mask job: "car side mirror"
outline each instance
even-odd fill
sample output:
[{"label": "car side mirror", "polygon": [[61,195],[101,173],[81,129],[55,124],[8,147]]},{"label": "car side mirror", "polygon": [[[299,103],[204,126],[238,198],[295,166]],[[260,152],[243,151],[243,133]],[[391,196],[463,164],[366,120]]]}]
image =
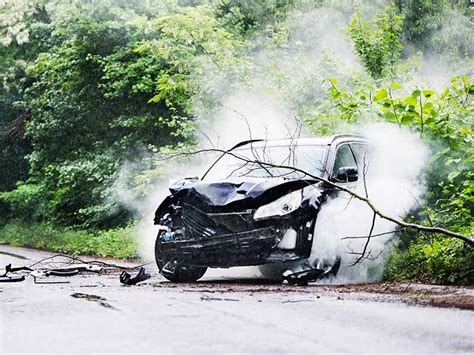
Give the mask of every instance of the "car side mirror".
[{"label": "car side mirror", "polygon": [[358,171],[356,167],[342,167],[338,169],[335,179],[340,182],[353,182],[358,180]]}]

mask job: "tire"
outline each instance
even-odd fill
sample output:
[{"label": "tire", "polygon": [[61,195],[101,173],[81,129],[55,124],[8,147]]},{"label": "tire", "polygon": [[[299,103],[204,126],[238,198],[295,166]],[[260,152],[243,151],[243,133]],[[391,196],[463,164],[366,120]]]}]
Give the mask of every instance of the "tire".
[{"label": "tire", "polygon": [[[180,263],[179,264],[170,257],[162,250],[161,245],[161,231],[156,238],[155,247],[155,259],[159,270],[162,275],[168,280],[172,282],[178,283],[183,282],[194,282],[200,279],[205,273],[207,271],[207,267],[196,267],[190,266]],[[168,268],[167,264],[171,264]]]}]

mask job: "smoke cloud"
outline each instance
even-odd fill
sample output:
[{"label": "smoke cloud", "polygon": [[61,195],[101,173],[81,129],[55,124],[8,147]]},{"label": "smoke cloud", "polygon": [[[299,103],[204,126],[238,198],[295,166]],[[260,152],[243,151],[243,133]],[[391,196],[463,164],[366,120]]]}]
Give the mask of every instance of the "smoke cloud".
[{"label": "smoke cloud", "polygon": [[[365,202],[352,198],[347,193],[340,193],[338,197],[330,200],[322,207],[317,220],[312,254],[309,260],[311,264],[318,260],[334,260],[337,253],[342,257],[342,264],[336,279],[329,281],[339,283],[350,283],[376,281],[381,278],[385,261],[395,234],[386,234],[372,237],[368,245],[364,259],[355,265],[353,265],[364,249],[372,224],[373,212]],[[358,129],[359,133],[371,142],[374,149],[372,158],[367,163],[366,184],[368,197],[382,213],[400,219],[416,206],[424,191],[424,185],[420,177],[427,160],[428,150],[417,134],[390,124],[371,124]],[[372,235],[395,232],[398,226],[391,222],[376,217]],[[360,181],[355,190],[359,195],[365,195],[364,184]],[[359,172],[360,180],[365,177]]]}]

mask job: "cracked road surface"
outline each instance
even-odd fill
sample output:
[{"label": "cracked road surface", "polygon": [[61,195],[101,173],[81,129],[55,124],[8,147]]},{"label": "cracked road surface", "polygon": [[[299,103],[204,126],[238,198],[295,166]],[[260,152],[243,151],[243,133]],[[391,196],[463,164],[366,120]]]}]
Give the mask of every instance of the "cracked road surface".
[{"label": "cracked road surface", "polygon": [[[50,277],[49,281],[70,281],[66,284],[35,284],[31,277],[20,283],[0,283],[0,353],[19,352],[75,352],[121,352],[212,353],[235,352],[270,353],[293,352],[378,352],[461,352],[472,353],[474,349],[474,311],[465,309],[431,307],[412,301],[417,297],[422,300],[426,295],[418,289],[405,296],[388,292],[365,292],[364,288],[351,286],[319,286],[293,287],[256,279],[249,271],[240,268],[227,270],[212,270],[197,284],[170,284],[158,275],[154,265],[148,265],[152,278],[135,286],[122,286],[118,279],[120,271],[100,275],[86,274],[66,278]],[[28,265],[52,253],[0,245],[0,269],[10,262],[14,266]],[[462,290],[463,295],[472,301],[473,289]]]}]

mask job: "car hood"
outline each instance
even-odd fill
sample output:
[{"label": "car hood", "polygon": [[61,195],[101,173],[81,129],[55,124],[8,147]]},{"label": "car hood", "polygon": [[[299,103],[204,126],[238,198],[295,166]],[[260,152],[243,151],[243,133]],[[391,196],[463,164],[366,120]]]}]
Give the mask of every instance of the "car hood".
[{"label": "car hood", "polygon": [[200,181],[187,179],[178,181],[170,185],[170,190],[173,195],[179,198],[182,202],[207,210],[217,208],[221,210],[236,210],[256,208],[264,204],[271,202],[280,197],[292,191],[305,188],[318,182],[313,179],[290,180],[279,178],[235,178],[221,181]]}]

